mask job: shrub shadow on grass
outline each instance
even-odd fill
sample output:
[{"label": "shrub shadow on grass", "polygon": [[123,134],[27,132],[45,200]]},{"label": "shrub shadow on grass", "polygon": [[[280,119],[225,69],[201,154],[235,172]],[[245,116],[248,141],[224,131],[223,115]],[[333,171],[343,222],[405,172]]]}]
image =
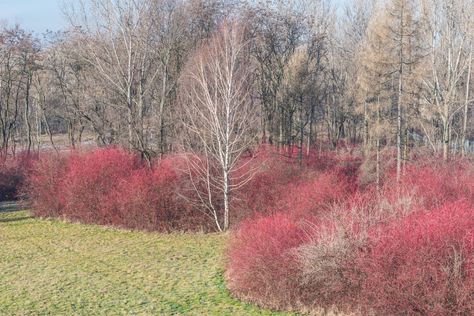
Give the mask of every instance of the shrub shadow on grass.
[{"label": "shrub shadow on grass", "polygon": [[21,206],[16,202],[0,202],[0,213],[5,213],[19,211],[21,210]]},{"label": "shrub shadow on grass", "polygon": [[30,216],[25,216],[23,217],[7,218],[0,218],[0,223],[2,223],[17,222],[27,220],[33,218]]}]

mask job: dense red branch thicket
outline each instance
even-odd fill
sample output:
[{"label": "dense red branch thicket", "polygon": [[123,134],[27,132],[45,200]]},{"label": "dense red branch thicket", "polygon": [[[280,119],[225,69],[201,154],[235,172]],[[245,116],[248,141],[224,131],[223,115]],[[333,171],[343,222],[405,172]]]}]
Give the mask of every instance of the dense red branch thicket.
[{"label": "dense red branch thicket", "polygon": [[[227,277],[230,290],[236,296],[271,308],[318,312],[322,309],[368,314],[395,315],[403,314],[438,315],[469,315],[474,313],[474,283],[472,274],[474,270],[474,166],[467,161],[452,161],[448,164],[432,160],[422,159],[408,163],[398,186],[395,180],[394,168],[388,168],[383,177],[383,184],[380,188],[360,180],[363,174],[360,162],[350,155],[334,155],[324,159],[330,163],[307,163],[302,172],[294,179],[283,181],[294,176],[296,172],[275,171],[258,175],[255,180],[269,195],[269,208],[261,207],[270,215],[247,221],[233,232],[228,252]],[[264,206],[265,197],[259,197],[257,192],[253,192],[253,200]]]},{"label": "dense red branch thicket", "polygon": [[85,153],[73,153],[67,156],[42,155],[30,173],[24,190],[35,215],[42,217],[58,217],[80,222],[114,226],[132,229],[149,230],[169,232],[179,230],[208,231],[213,229],[213,223],[202,213],[180,195],[187,177],[180,170],[180,157],[170,157],[155,163],[151,169],[135,155],[123,150],[122,149],[100,149]]},{"label": "dense red branch thicket", "polygon": [[21,192],[21,188],[25,182],[26,176],[37,158],[37,154],[22,152],[13,157],[9,157],[1,162],[0,163],[0,201],[6,201],[17,200]]}]

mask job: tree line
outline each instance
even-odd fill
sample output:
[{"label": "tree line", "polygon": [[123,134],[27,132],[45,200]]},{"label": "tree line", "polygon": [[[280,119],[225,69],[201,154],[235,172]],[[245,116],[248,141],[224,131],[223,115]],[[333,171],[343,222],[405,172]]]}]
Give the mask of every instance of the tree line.
[{"label": "tree line", "polygon": [[336,147],[341,144],[361,144],[366,156],[374,156],[378,171],[382,151],[388,148],[396,149],[398,175],[413,148],[423,147],[448,159],[454,155],[465,155],[472,149],[473,133],[471,77],[474,21],[470,17],[474,4],[472,0],[360,0],[342,6],[327,0],[262,1],[214,0],[83,0],[68,3],[64,10],[69,22],[68,30],[39,37],[16,26],[3,25],[0,34],[0,148],[3,157],[18,150],[34,151],[48,145],[58,150],[53,135],[67,133],[69,145],[75,147],[80,144],[85,133],[93,134],[98,146],[121,145],[138,152],[147,160],[187,147],[197,152],[214,153],[226,171],[232,169],[238,156],[253,143],[262,142],[293,149],[300,159],[316,146]]}]

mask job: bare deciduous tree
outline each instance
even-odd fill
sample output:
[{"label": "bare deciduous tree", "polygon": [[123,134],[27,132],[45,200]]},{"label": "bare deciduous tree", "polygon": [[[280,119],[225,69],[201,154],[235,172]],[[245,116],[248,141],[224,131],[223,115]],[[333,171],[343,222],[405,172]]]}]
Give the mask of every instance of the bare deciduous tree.
[{"label": "bare deciduous tree", "polygon": [[[192,180],[204,183],[204,190],[195,185],[199,199],[214,219],[219,230],[224,231],[229,228],[229,215],[231,211],[231,196],[232,192],[248,182],[252,174],[251,172],[239,172],[246,168],[240,165],[239,159],[255,142],[254,129],[257,116],[256,110],[250,99],[252,75],[252,64],[247,54],[248,44],[244,38],[244,29],[237,23],[225,22],[218,33],[213,36],[206,45],[199,49],[192,59],[182,79],[182,105],[184,117],[183,122],[190,136],[186,143],[189,152],[188,159]],[[219,211],[218,199],[222,200],[223,214]]]},{"label": "bare deciduous tree", "polygon": [[470,74],[471,56],[470,52],[472,43],[468,35],[470,31],[469,27],[470,13],[468,2],[461,0],[450,1],[426,0],[423,4],[425,38],[429,41],[430,53],[426,72],[423,77],[424,89],[424,98],[428,107],[425,111],[431,111],[441,121],[442,131],[442,146],[443,158],[447,161],[451,142],[452,124],[454,118],[469,100],[469,93],[463,101],[463,94],[461,88],[462,81],[466,73]]}]

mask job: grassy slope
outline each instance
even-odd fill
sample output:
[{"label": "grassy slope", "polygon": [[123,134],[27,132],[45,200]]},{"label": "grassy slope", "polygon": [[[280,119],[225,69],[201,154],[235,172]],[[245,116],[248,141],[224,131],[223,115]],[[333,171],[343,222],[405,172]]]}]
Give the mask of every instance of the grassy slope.
[{"label": "grassy slope", "polygon": [[27,212],[0,213],[0,315],[50,314],[111,315],[277,315],[232,299],[226,291],[222,276],[222,255],[226,236],[193,234],[169,235],[122,231],[111,229],[30,218]]}]

